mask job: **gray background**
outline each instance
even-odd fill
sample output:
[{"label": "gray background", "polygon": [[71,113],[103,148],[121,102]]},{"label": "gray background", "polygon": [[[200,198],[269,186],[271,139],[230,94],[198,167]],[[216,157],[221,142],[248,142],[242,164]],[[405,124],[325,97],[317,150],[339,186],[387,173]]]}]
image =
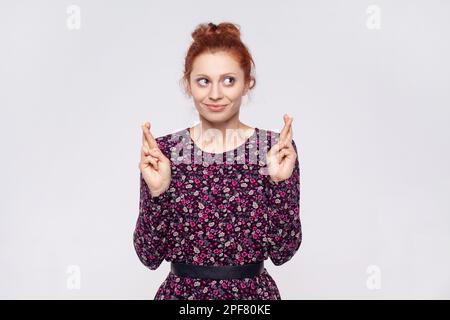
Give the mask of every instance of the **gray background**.
[{"label": "gray background", "polygon": [[[153,272],[140,263],[131,243],[138,212],[139,180],[140,124],[148,120],[156,137],[191,126],[198,120],[195,108],[179,86],[184,56],[191,40],[190,34],[198,23],[230,21],[241,25],[242,37],[251,50],[256,63],[257,88],[242,106],[241,120],[249,125],[280,131],[284,112],[294,117],[293,130],[301,167],[301,214],[304,242],[290,262],[278,267],[267,261],[267,268],[278,285],[283,299],[382,299],[450,298],[450,173],[449,169],[450,69],[450,1],[193,1],[0,1],[0,137],[1,141],[0,178],[0,299],[152,299],[170,269],[166,261]],[[81,10],[81,30],[70,30],[67,25],[69,5],[77,5]],[[379,30],[367,27],[369,5],[377,5],[381,10]],[[80,287],[72,289],[67,283],[73,277],[68,268],[73,265],[79,268]],[[375,266],[378,288],[367,285],[374,276],[371,265]]]}]

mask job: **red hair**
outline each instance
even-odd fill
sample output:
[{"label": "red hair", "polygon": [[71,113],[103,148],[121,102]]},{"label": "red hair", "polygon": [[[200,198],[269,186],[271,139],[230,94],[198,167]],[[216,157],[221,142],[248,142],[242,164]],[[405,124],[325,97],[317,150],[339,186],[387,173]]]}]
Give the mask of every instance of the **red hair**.
[{"label": "red hair", "polygon": [[217,25],[213,23],[209,23],[199,24],[191,34],[193,40],[186,54],[184,66],[184,74],[182,80],[187,86],[190,82],[190,74],[192,71],[194,61],[196,57],[205,52],[214,53],[220,51],[224,51],[230,54],[238,62],[244,73],[245,81],[246,84],[250,84],[251,80],[253,83],[249,87],[251,90],[256,84],[256,80],[252,73],[254,70],[255,64],[249,51],[245,44],[241,41],[240,26],[232,23],[224,22]]}]

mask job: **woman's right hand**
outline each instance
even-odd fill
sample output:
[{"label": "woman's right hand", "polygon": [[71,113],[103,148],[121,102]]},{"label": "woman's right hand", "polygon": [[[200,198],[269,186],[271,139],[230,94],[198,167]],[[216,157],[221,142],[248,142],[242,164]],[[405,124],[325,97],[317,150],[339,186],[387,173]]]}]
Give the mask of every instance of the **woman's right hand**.
[{"label": "woman's right hand", "polygon": [[171,180],[171,164],[169,159],[164,155],[150,131],[150,123],[146,122],[141,126],[142,130],[142,137],[141,160],[139,164],[139,168],[152,196],[155,197],[165,192],[169,187]]}]

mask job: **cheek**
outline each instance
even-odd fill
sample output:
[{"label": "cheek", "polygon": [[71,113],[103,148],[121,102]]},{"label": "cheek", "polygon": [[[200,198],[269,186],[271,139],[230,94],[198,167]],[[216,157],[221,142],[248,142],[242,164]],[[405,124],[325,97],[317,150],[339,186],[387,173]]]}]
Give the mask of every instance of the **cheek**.
[{"label": "cheek", "polygon": [[225,95],[227,98],[229,100],[233,102],[239,102],[242,96],[242,90],[238,89],[233,89],[226,92]]},{"label": "cheek", "polygon": [[194,88],[191,90],[193,98],[197,101],[201,101],[206,100],[204,99],[208,97],[208,90],[204,88],[200,88],[196,87],[198,88]]},{"label": "cheek", "polygon": [[[242,96],[243,92],[243,88],[244,87],[240,86],[239,87],[227,88],[223,88],[222,91],[224,97],[228,100],[232,102],[239,102]],[[193,98],[195,102],[199,103],[205,101],[208,97],[209,93],[209,89],[207,88],[201,88],[197,86],[192,86],[191,89],[191,93]]]},{"label": "cheek", "polygon": [[243,94],[244,87],[240,85],[237,85],[230,88],[228,88],[224,90],[224,94],[231,100],[237,100],[241,98]]}]

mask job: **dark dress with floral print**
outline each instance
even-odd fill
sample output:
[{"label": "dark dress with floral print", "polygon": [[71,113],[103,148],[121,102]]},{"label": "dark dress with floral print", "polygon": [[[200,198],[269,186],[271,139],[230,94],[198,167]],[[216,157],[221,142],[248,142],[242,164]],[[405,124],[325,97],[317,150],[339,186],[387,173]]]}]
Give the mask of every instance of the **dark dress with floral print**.
[{"label": "dark dress with floral print", "polygon": [[[175,133],[156,138],[159,148],[171,160],[172,177],[169,189],[157,197],[151,197],[148,188],[140,173],[140,197],[139,214],[134,233],[134,247],[141,262],[151,270],[157,269],[163,260],[197,265],[220,266],[256,263],[270,258],[274,265],[280,265],[290,260],[299,249],[302,239],[300,215],[300,174],[298,157],[292,174],[289,179],[276,183],[263,171],[266,163],[266,152],[279,140],[279,132],[255,128],[253,135],[237,148],[224,153],[211,153],[200,150],[190,136],[189,127]],[[170,272],[159,288],[154,298],[156,300],[185,299],[206,300],[214,299],[265,300],[280,300],[281,296],[274,280],[265,267],[263,273],[252,278],[216,280],[212,279],[200,279],[178,276]],[[298,150],[293,140],[294,150]]]}]

